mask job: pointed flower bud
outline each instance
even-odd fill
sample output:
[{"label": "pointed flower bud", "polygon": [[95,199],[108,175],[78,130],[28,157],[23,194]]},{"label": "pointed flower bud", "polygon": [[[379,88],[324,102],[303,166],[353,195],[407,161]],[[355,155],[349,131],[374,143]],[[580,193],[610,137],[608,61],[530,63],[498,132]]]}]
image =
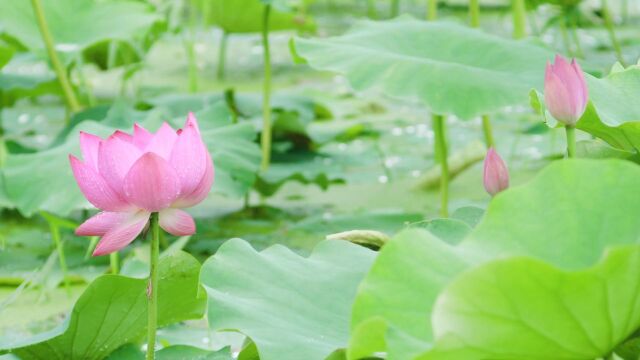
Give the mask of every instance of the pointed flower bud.
[{"label": "pointed flower bud", "polygon": [[547,108],[554,118],[565,125],[574,126],[584,113],[588,100],[588,90],[583,73],[579,65],[574,59],[570,64],[562,57],[557,54],[554,64],[548,63],[546,68],[544,88],[544,97]]},{"label": "pointed flower bud", "polygon": [[505,163],[495,150],[494,148],[490,148],[487,153],[484,163],[484,186],[487,192],[493,196],[509,187],[509,174]]}]

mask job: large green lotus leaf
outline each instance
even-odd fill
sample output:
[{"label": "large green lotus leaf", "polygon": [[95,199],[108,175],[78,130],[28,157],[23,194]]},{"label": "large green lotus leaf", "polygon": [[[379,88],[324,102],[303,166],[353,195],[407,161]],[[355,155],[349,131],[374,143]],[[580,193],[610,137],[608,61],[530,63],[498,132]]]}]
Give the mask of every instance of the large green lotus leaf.
[{"label": "large green lotus leaf", "polygon": [[633,220],[640,211],[640,194],[632,194],[632,189],[640,185],[640,167],[630,162],[621,160],[578,160],[555,162],[543,170],[541,174],[528,184],[510,190],[495,198],[490,205],[482,221],[462,244],[462,250],[482,254],[487,257],[510,255],[529,255],[566,269],[578,269],[590,266],[600,259],[605,248],[610,246],[633,243],[640,239],[640,227]]},{"label": "large green lotus leaf", "polygon": [[528,42],[511,40],[487,34],[477,30],[447,22],[425,22],[406,17],[393,20],[380,22],[362,21],[345,35],[324,39],[315,38],[311,39],[296,38],[294,42],[296,55],[305,59],[315,69],[332,71],[345,74],[356,91],[377,87],[389,96],[420,100],[435,113],[452,114],[465,119],[497,111],[506,106],[526,103],[530,88],[542,86],[545,62],[552,57],[552,52]]},{"label": "large green lotus leaf", "polygon": [[[135,1],[57,0],[55,1],[42,1],[43,9],[50,30],[59,50],[66,53],[79,52],[93,45],[103,41],[114,40],[129,42],[149,29],[151,25],[161,20],[160,16],[153,12],[152,7],[142,2]],[[26,47],[32,50],[44,50],[44,45],[32,6],[30,1],[0,0],[0,29],[3,33],[16,39]],[[114,19],[118,21],[114,27]]]},{"label": "large green lotus leaf", "polygon": [[[206,23],[217,26],[221,28],[228,33],[257,33],[262,31],[263,15],[265,5],[259,0],[195,0],[196,5],[201,9],[204,15]],[[297,29],[311,30],[316,26],[310,17],[292,12],[284,11],[281,7],[277,7],[271,10],[269,22],[270,26],[270,31]]]},{"label": "large green lotus leaf", "polygon": [[202,265],[201,280],[209,295],[210,302],[208,315],[211,327],[221,330],[233,330],[241,332],[255,341],[261,360],[324,359],[337,349],[346,347],[349,337],[349,322],[351,307],[358,285],[370,267],[376,253],[363,247],[342,241],[325,241],[320,243],[308,258],[301,257],[285,247],[277,245],[260,252],[255,251],[247,242],[234,238],[221,246],[216,254]]},{"label": "large green lotus leaf", "polygon": [[[54,93],[59,92],[59,86],[55,78],[52,74],[23,74],[10,72],[5,70],[0,70],[0,91],[6,99],[2,99],[4,104],[0,104],[6,106],[11,103],[11,98],[29,95],[39,95],[45,93]],[[14,55],[14,49],[0,45],[0,69],[7,65]]]},{"label": "large green lotus leaf", "polygon": [[159,360],[232,360],[234,359],[229,348],[227,347],[217,351],[212,351],[184,345],[177,345],[162,349],[157,352],[156,359]]},{"label": "large green lotus leaf", "polygon": [[494,198],[477,227],[456,247],[434,237],[424,230],[414,229],[400,233],[383,247],[370,272],[361,285],[353,308],[352,333],[348,354],[351,360],[385,350],[391,359],[405,359],[414,357],[428,349],[434,340],[434,330],[429,320],[437,297],[448,284],[463,271],[499,257],[516,256],[528,256],[546,262],[560,270],[578,270],[595,265],[608,247],[636,243],[640,238],[640,227],[633,219],[640,217],[640,194],[635,191],[640,185],[640,167],[630,162],[619,160],[565,160],[552,163],[533,180],[527,184],[504,191]]},{"label": "large green lotus leaf", "polygon": [[640,66],[631,66],[624,70],[614,71],[602,79],[587,77],[591,104],[577,124],[578,128],[601,138],[617,148],[628,150],[640,151],[640,105],[637,100],[637,95],[640,91]]},{"label": "large green lotus leaf", "polygon": [[55,78],[51,76],[33,75],[24,75],[9,73],[0,73],[0,91],[27,90],[36,90],[31,92],[36,94],[48,92],[57,92],[59,88],[58,87]]},{"label": "large green lotus leaf", "polygon": [[[77,187],[68,162],[68,154],[80,154],[78,131],[83,131],[105,137],[111,134],[116,128],[92,121],[82,121],[71,131],[60,145],[44,151],[28,154],[9,154],[3,172],[7,197],[26,217],[39,210],[43,210],[60,215],[65,216],[73,210],[89,206]],[[254,142],[255,132],[250,124],[231,124],[229,118],[218,119],[219,112],[205,108],[200,114],[199,121],[203,123],[202,136],[212,155],[216,170],[216,181],[211,191],[229,196],[241,196],[249,189],[255,179],[255,174],[259,166],[260,156],[259,149]],[[155,131],[158,126],[159,117],[149,116],[143,123],[149,129]],[[130,125],[120,127],[127,131],[133,123],[129,120]],[[115,123],[114,119],[106,118],[105,123]],[[173,125],[182,127],[182,118]]]},{"label": "large green lotus leaf", "polygon": [[[229,347],[225,347],[217,351],[208,350],[186,345],[173,345],[156,351],[155,358],[157,360],[234,360]],[[110,354],[107,360],[146,360],[145,353],[140,350],[140,347],[132,344],[127,344]]]},{"label": "large green lotus leaf", "polygon": [[321,235],[332,234],[357,229],[363,229],[379,231],[390,235],[398,232],[411,223],[416,223],[423,220],[423,214],[417,213],[408,213],[402,210],[368,211],[354,211],[347,213],[325,213],[306,217],[289,228],[293,231],[303,231],[314,234]]},{"label": "large green lotus leaf", "polygon": [[332,185],[345,183],[344,175],[345,171],[345,167],[341,164],[336,163],[331,157],[309,152],[294,152],[292,153],[275,155],[272,159],[272,163],[267,171],[260,174],[256,182],[255,187],[258,192],[265,196],[271,196],[277,192],[281,187],[287,183],[295,181],[306,185],[313,184],[326,191]]},{"label": "large green lotus leaf", "polygon": [[[518,257],[493,261],[458,277],[439,297],[432,318],[436,341],[435,349],[419,359],[458,359],[463,360],[504,359],[594,359],[606,357],[621,342],[634,332],[640,325],[640,248],[636,244],[612,249],[601,262],[589,269],[573,272],[563,271],[538,260]],[[471,350],[477,354],[471,356]]]},{"label": "large green lotus leaf", "polygon": [[432,332],[428,317],[432,310],[434,301],[441,289],[458,273],[469,266],[468,261],[456,252],[455,248],[423,229],[410,229],[402,232],[393,238],[384,246],[369,273],[359,288],[353,308],[352,331],[348,352],[348,359],[359,359],[380,352],[387,351],[391,359],[408,359],[413,354],[418,354],[428,347]]},{"label": "large green lotus leaf", "polygon": [[[146,333],[147,314],[146,279],[138,279],[115,275],[103,275],[91,283],[75,304],[69,317],[58,327],[46,332],[13,344],[0,344],[0,352],[11,352],[26,360],[36,359],[57,360],[79,360],[102,359],[119,347],[128,342],[137,340]],[[177,252],[161,258],[159,266],[158,313],[158,325],[163,326],[180,321],[203,317],[206,306],[206,294],[199,285],[199,277],[200,265],[195,258],[185,252]]]}]

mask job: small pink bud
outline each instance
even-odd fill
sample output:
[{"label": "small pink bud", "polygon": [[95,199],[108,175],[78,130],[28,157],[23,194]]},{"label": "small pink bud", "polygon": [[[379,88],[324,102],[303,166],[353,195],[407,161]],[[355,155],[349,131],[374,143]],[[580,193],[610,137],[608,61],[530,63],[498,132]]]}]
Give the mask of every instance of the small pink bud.
[{"label": "small pink bud", "polygon": [[494,149],[495,148],[490,148],[487,153],[484,163],[484,186],[487,192],[493,196],[509,187],[509,174],[506,165],[502,159]]},{"label": "small pink bud", "polygon": [[544,95],[546,106],[549,111],[555,119],[564,124],[572,126],[579,120],[585,111],[588,100],[588,90],[583,73],[579,65],[574,59],[570,64],[562,57],[557,54],[554,64],[548,63],[546,67],[544,89]]}]

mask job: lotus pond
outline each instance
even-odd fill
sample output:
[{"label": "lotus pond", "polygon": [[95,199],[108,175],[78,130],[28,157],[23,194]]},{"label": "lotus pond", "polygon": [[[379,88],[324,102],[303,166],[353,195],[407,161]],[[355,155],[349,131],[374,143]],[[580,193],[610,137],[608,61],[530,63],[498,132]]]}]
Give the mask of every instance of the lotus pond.
[{"label": "lotus pond", "polygon": [[639,360],[640,356],[640,1],[631,0],[0,0],[0,359],[221,360],[489,360]]}]

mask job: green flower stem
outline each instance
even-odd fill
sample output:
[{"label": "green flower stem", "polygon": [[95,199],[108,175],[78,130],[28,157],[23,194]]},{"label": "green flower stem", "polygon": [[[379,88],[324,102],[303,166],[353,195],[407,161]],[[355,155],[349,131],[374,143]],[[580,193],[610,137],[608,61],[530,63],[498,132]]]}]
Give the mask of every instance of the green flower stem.
[{"label": "green flower stem", "polygon": [[113,40],[109,42],[108,49],[107,65],[107,69],[113,69],[116,65],[116,59],[119,48],[119,44],[117,40]]},{"label": "green flower stem", "polygon": [[225,67],[226,55],[227,43],[229,34],[225,31],[223,31],[220,41],[219,48],[218,57],[218,61],[217,65],[216,74],[218,80],[224,80]]},{"label": "green flower stem", "polygon": [[[193,7],[189,8],[188,25],[188,34],[185,34],[183,40],[187,57],[188,63],[189,92],[194,93],[198,92],[198,73],[195,50],[196,34],[196,13]],[[188,6],[188,2],[186,2],[186,6]]]},{"label": "green flower stem", "polygon": [[512,7],[513,29],[513,37],[516,39],[520,39],[526,37],[526,9],[525,0],[512,0]]},{"label": "green flower stem", "polygon": [[76,68],[78,76],[80,81],[80,85],[83,89],[88,103],[90,107],[94,107],[96,103],[96,99],[94,95],[91,87],[84,71],[84,62],[80,53],[77,57],[77,61]]},{"label": "green flower stem", "polygon": [[575,156],[576,141],[575,138],[575,128],[574,126],[566,125],[565,130],[566,128],[567,146],[567,152],[568,158],[574,158]]},{"label": "green flower stem", "polygon": [[[434,133],[435,142],[434,143],[434,157],[440,166],[441,173],[440,176],[440,190],[441,204],[440,213],[441,217],[448,217],[449,170],[448,165],[448,159],[446,139],[446,126],[445,117],[441,115],[432,114],[432,126]],[[438,0],[429,0],[427,19],[433,21],[437,19],[437,12]]]},{"label": "green flower stem", "polygon": [[270,164],[272,133],[271,122],[271,106],[270,102],[271,90],[271,65],[269,39],[269,21],[271,9],[271,5],[266,5],[264,8],[263,17],[262,40],[264,56],[264,72],[263,95],[263,101],[262,105],[263,111],[263,126],[261,138],[262,157],[261,168],[263,172],[267,170]]},{"label": "green flower stem", "polygon": [[71,292],[69,279],[64,250],[64,247],[61,239],[59,226],[53,221],[50,218],[46,217],[45,218],[49,224],[51,236],[56,248],[58,254],[60,267],[63,275],[63,281],[65,289],[68,295],[71,296]]},{"label": "green flower stem", "polygon": [[[0,134],[0,138],[4,136],[4,131],[2,115],[2,111],[0,111]],[[3,91],[0,90],[0,110],[4,107],[4,100]],[[0,168],[2,165],[2,159],[0,156]],[[2,146],[4,146],[4,141],[2,141]],[[0,151],[2,150],[1,148]],[[1,152],[0,154],[1,156]]]},{"label": "green flower stem", "polygon": [[576,47],[576,56],[580,58],[584,58],[584,54],[582,50],[582,46],[579,38],[578,31],[578,27],[576,22],[573,18],[570,22],[571,35],[572,35],[574,43]]},{"label": "green flower stem", "polygon": [[438,1],[439,0],[428,0],[428,4],[426,17],[428,21],[433,21],[437,19]]},{"label": "green flower stem", "polygon": [[157,292],[158,286],[158,273],[159,251],[159,243],[160,233],[158,219],[158,213],[151,213],[150,225],[152,234],[150,248],[150,273],[147,287],[148,309],[148,334],[146,360],[153,360],[155,356],[156,331],[157,327],[157,307],[158,296]]},{"label": "green flower stem", "polygon": [[231,112],[232,122],[233,124],[237,124],[240,113],[235,97],[235,92],[233,88],[229,88],[224,91],[224,99],[227,106]]},{"label": "green flower stem", "polygon": [[97,236],[91,236],[90,239],[89,245],[85,254],[85,258],[84,259],[86,260],[90,258],[99,240],[99,237]]},{"label": "green flower stem", "polygon": [[377,16],[376,0],[367,0],[367,16],[371,19],[377,19],[378,15]]},{"label": "green flower stem", "polygon": [[118,274],[119,272],[119,254],[117,251],[110,254],[110,265],[111,273],[114,274]]},{"label": "green flower stem", "polygon": [[0,127],[0,168],[1,170],[4,166],[8,152],[8,150],[6,146],[5,140],[3,137],[2,130]]},{"label": "green flower stem", "polygon": [[185,50],[187,55],[188,65],[189,92],[194,93],[198,92],[198,72],[197,68],[195,52],[195,48],[193,39],[185,39],[184,42]]},{"label": "green flower stem", "polygon": [[448,159],[446,137],[446,127],[445,116],[433,114],[432,117],[432,124],[434,132],[435,142],[435,148],[434,150],[435,158],[438,162],[441,170],[440,185],[441,206],[440,213],[441,217],[448,217],[448,206],[449,184],[449,176]]},{"label": "green flower stem", "polygon": [[535,12],[527,12],[527,16],[528,22],[529,25],[531,30],[535,36],[540,36],[540,28],[538,25]]},{"label": "green flower stem", "polygon": [[[479,0],[470,0],[469,4],[469,8],[470,26],[474,28],[480,28],[480,7]],[[482,117],[482,126],[485,140],[487,147],[494,147],[494,138],[492,132],[492,128],[489,116],[484,114]]]},{"label": "green flower stem", "polygon": [[480,26],[480,7],[479,0],[469,0],[469,8],[470,26],[474,28],[476,28]]},{"label": "green flower stem", "polygon": [[247,210],[249,209],[251,205],[250,204],[250,195],[251,197],[250,191],[247,191],[245,195],[244,194],[243,203],[243,210]]},{"label": "green flower stem", "polygon": [[486,145],[488,148],[496,146],[495,145],[494,139],[492,131],[492,127],[489,116],[487,115],[483,115],[482,118],[482,124],[485,140]]},{"label": "green flower stem", "polygon": [[622,0],[621,7],[621,13],[622,19],[624,23],[628,22],[629,18],[629,4],[628,0]]},{"label": "green flower stem", "polygon": [[616,56],[617,60],[624,66],[626,65],[624,58],[622,54],[621,48],[616,36],[615,29],[612,16],[607,4],[607,0],[602,0],[602,10],[605,26],[609,34],[610,40],[614,49]]},{"label": "green flower stem", "polygon": [[398,16],[400,12],[400,0],[392,0],[391,3],[391,17],[394,18]]},{"label": "green flower stem", "polygon": [[32,5],[41,34],[49,57],[63,92],[68,109],[72,112],[77,112],[81,110],[81,106],[77,99],[65,69],[57,55],[54,42],[46,21],[42,5],[40,0],[31,0]]}]

